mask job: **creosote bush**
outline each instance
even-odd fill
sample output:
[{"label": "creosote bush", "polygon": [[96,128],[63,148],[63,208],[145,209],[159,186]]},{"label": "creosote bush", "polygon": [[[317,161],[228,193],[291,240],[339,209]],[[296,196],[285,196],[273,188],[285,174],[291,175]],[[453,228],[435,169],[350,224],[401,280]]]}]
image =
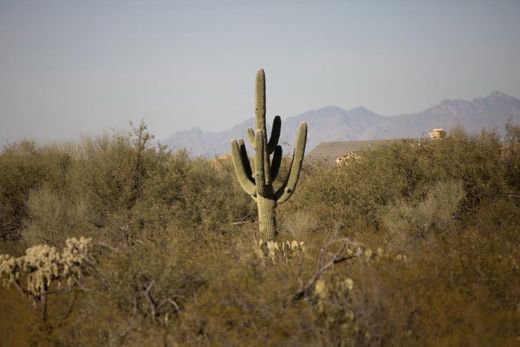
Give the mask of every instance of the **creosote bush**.
[{"label": "creosote bush", "polygon": [[[155,144],[142,123],[130,131],[85,139],[76,144],[43,146],[28,142],[7,146],[0,154],[0,271],[9,288],[0,288],[0,332],[6,345],[77,346],[107,345],[120,346],[164,345],[169,346],[225,345],[324,346],[517,346],[520,321],[520,219],[518,173],[518,128],[509,124],[504,142],[488,131],[474,137],[457,130],[441,140],[418,144],[408,140],[364,151],[359,160],[340,168],[305,163],[297,194],[279,209],[280,233],[276,242],[256,239],[256,206],[242,190],[229,162],[216,167],[210,160],[190,157],[186,151],[171,152]],[[78,249],[78,243],[88,242],[89,265],[72,264],[65,277],[67,249]],[[15,283],[41,301],[42,288],[46,287],[48,307],[47,319],[42,319],[41,311],[27,306]],[[74,278],[69,288],[66,277]]]}]

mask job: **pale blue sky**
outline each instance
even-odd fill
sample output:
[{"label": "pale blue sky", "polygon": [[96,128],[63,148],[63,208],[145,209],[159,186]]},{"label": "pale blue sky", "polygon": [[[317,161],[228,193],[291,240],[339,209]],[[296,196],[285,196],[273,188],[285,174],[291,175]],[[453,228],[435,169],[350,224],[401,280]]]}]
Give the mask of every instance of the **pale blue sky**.
[{"label": "pale blue sky", "polygon": [[40,140],[75,139],[81,134],[94,134],[103,130],[127,128],[128,122],[144,118],[152,132],[161,140],[173,132],[198,126],[205,130],[223,130],[253,115],[253,86],[256,69],[264,67],[267,74],[269,115],[280,114],[283,118],[332,104],[348,109],[362,105],[380,114],[390,115],[420,111],[446,98],[470,98],[487,95],[495,89],[520,98],[520,1],[157,1],[0,1],[0,143],[30,137]]}]

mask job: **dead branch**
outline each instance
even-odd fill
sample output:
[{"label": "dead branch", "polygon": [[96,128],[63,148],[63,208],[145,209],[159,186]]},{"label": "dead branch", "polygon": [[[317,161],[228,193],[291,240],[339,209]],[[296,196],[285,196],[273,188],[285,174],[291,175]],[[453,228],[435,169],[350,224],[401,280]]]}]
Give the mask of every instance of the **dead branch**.
[{"label": "dead branch", "polygon": [[[333,240],[325,244],[325,246],[320,249],[320,253],[317,264],[317,269],[305,285],[301,286],[301,287],[293,296],[291,302],[295,302],[303,299],[310,294],[316,283],[327,269],[328,269],[335,265],[355,257],[354,255],[342,255],[344,251],[351,242],[347,239],[336,239],[338,240]],[[339,242],[344,242],[341,248],[336,252],[332,254],[332,258],[326,263],[324,263],[325,259],[325,253],[326,247],[333,244]]]}]

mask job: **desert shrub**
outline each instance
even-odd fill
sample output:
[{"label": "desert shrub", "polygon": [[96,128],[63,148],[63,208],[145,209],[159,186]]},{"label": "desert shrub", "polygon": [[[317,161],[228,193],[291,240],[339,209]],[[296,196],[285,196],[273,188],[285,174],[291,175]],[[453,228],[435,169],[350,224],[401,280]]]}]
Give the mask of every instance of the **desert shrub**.
[{"label": "desert shrub", "polygon": [[29,194],[32,189],[36,189],[46,182],[55,188],[59,187],[65,173],[70,164],[70,157],[65,153],[47,151],[30,141],[24,141],[6,146],[0,155],[0,239],[18,239],[20,236],[19,231],[23,225],[23,221],[27,214],[27,208],[26,204]]},{"label": "desert shrub", "polygon": [[470,136],[459,130],[447,137],[445,141],[434,142],[430,153],[432,166],[428,169],[430,180],[437,179],[451,179],[462,180],[466,194],[465,206],[471,210],[482,201],[494,199],[508,193],[509,189],[504,178],[505,174],[503,162],[501,156],[501,146],[498,135],[493,132],[483,131],[479,136]]},{"label": "desert shrub", "polygon": [[506,126],[506,133],[504,141],[504,146],[503,155],[506,167],[506,175],[508,182],[517,196],[520,191],[520,125],[513,125],[510,121]]},{"label": "desert shrub", "polygon": [[128,134],[123,133],[110,135],[106,134],[92,139],[88,138],[84,140],[81,146],[76,169],[78,182],[83,186],[88,200],[92,222],[100,227],[106,226],[111,214],[131,209],[141,195],[145,179],[149,170],[155,166],[162,153],[156,151],[149,145],[152,138],[147,132],[146,127],[142,125]]},{"label": "desert shrub", "polygon": [[[137,237],[150,237],[170,227],[191,225],[208,231],[223,232],[232,227],[231,222],[241,221],[251,215],[254,206],[248,197],[243,195],[234,179],[232,168],[228,166],[220,169],[212,166],[209,160],[191,159],[186,151],[170,152],[160,146],[154,149],[149,142],[152,138],[147,132],[146,127],[142,125],[130,135],[99,139],[97,144],[87,144],[85,151],[87,156],[79,165],[84,184],[88,193],[89,205],[94,207],[93,216],[94,223],[101,227],[108,227],[114,231],[113,220],[117,221],[115,230],[123,228],[126,241]],[[229,222],[225,229],[219,226]]]},{"label": "desert shrub", "polygon": [[[187,247],[177,239],[161,245],[142,242],[125,249],[110,250],[99,268],[100,278],[91,277],[85,285],[91,289],[91,293],[78,308],[75,321],[63,333],[63,339],[67,339],[71,345],[132,344],[133,339],[139,337],[139,341],[145,340],[156,331],[163,332],[167,327],[169,322],[176,319],[180,311],[184,309],[185,302],[190,299],[205,282],[205,278],[192,263],[192,256],[196,256],[193,247]],[[100,323],[99,318],[103,321],[111,321],[110,325]],[[80,333],[73,333],[78,327],[82,327]]]},{"label": "desert shrub", "polygon": [[59,246],[63,245],[67,237],[83,235],[90,229],[90,225],[84,217],[87,212],[87,204],[76,196],[62,193],[57,191],[44,184],[38,189],[32,190],[29,194],[27,201],[27,215],[23,232],[23,237],[27,244],[32,245],[43,243]]},{"label": "desert shrub", "polygon": [[253,218],[256,213],[255,207],[251,199],[244,195],[234,178],[234,172],[231,167],[217,168],[211,165],[210,160],[198,159],[191,159],[185,151],[169,153],[150,174],[144,184],[142,197],[136,201],[135,205],[129,212],[133,219],[134,230],[142,237],[154,238],[163,231],[173,228],[185,230],[190,229],[196,232],[225,233],[236,229],[236,225]]},{"label": "desert shrub", "polygon": [[[478,218],[488,220],[490,215],[513,214],[510,218],[506,218],[499,228],[493,223],[494,230],[485,230],[483,226],[478,230],[473,227],[451,229],[439,234],[431,234],[415,244],[415,248],[407,250],[405,255],[385,249],[380,256],[365,262],[355,263],[335,280],[336,270],[324,279],[331,297],[328,304],[332,308],[323,312],[330,322],[338,321],[334,333],[344,330],[350,339],[355,339],[354,345],[382,346],[387,345],[424,345],[428,346],[451,345],[515,345],[515,327],[519,320],[515,318],[517,308],[514,300],[519,297],[518,284],[518,249],[513,244],[518,241],[518,234],[511,234],[517,227],[518,208],[506,202],[478,208]],[[345,295],[338,286],[345,277],[352,279],[354,288]],[[346,323],[343,315],[333,315],[339,310],[347,312],[351,323]]]},{"label": "desert shrub", "polygon": [[383,223],[387,230],[386,234],[387,240],[387,244],[392,244],[398,247],[402,247],[420,239],[424,239],[429,233],[434,231],[441,232],[446,232],[453,228],[453,226],[456,221],[456,214],[459,204],[465,195],[461,181],[450,181],[448,182],[438,182],[429,190],[424,200],[419,201],[417,204],[404,201],[400,201],[395,204],[390,206],[387,211],[382,217]]},{"label": "desert shrub", "polygon": [[296,237],[301,237],[306,234],[318,231],[320,226],[320,224],[316,217],[307,213],[307,211],[297,210],[292,213],[285,216],[285,218],[281,223],[281,227],[284,233],[293,235]]}]

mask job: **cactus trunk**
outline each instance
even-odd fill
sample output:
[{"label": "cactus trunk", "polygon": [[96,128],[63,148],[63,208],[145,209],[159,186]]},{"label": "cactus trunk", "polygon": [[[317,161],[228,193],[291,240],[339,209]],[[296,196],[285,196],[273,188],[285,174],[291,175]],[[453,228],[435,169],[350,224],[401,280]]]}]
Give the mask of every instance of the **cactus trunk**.
[{"label": "cactus trunk", "polygon": [[256,201],[258,210],[259,232],[261,236],[265,239],[270,240],[274,240],[276,237],[278,232],[277,230],[275,209],[276,205],[276,201],[273,196],[271,199],[269,198],[259,196]]},{"label": "cactus trunk", "polygon": [[305,149],[307,134],[307,124],[301,123],[299,127],[296,144],[292,162],[287,178],[277,190],[273,189],[273,184],[279,171],[282,160],[282,148],[278,144],[281,128],[281,120],[279,116],[274,117],[271,138],[267,140],[266,119],[265,74],[262,69],[257,72],[256,81],[256,97],[255,102],[256,130],[249,128],[247,132],[248,139],[256,152],[254,169],[253,173],[243,140],[232,139],[231,145],[232,158],[238,180],[243,189],[257,202],[259,227],[261,237],[267,240],[274,240],[278,233],[276,225],[275,208],[280,204],[288,200],[294,192],[298,180],[302,165]]}]

